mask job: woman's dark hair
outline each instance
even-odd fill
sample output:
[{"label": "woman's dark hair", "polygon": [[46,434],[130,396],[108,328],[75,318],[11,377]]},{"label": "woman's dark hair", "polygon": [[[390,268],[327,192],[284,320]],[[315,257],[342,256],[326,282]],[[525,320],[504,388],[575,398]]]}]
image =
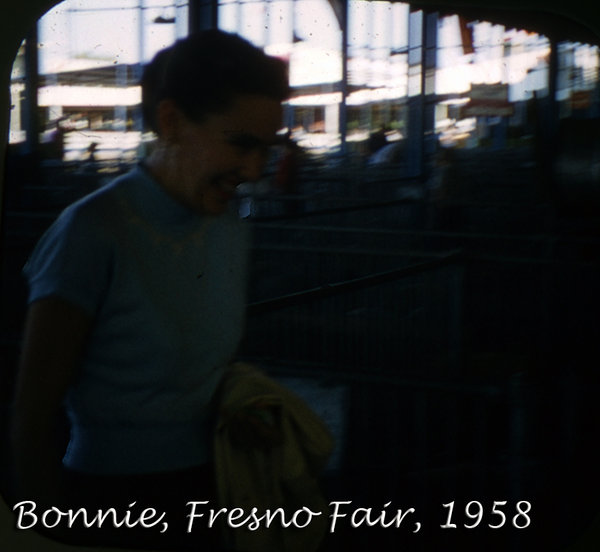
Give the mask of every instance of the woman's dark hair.
[{"label": "woman's dark hair", "polygon": [[280,59],[266,55],[263,51],[239,36],[216,30],[209,30],[189,36],[158,52],[150,63],[145,67],[141,82],[142,88],[142,109],[146,125],[156,132],[156,109],[160,101],[167,98],[173,100],[186,116],[192,120],[200,122],[206,114],[225,111],[239,95],[262,95],[281,101],[289,96],[287,64]]}]

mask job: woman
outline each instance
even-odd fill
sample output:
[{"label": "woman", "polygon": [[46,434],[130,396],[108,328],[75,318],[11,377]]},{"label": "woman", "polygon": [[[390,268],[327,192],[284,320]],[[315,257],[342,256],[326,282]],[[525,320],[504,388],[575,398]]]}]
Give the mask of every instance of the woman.
[{"label": "woman", "polygon": [[[213,494],[210,462],[211,400],[240,339],[243,325],[246,251],[246,238],[241,222],[226,212],[238,184],[258,178],[281,121],[281,102],[288,94],[285,65],[236,36],[210,30],[181,41],[158,54],[147,68],[142,81],[144,116],[159,138],[150,156],[132,172],[67,208],[38,244],[25,268],[30,294],[15,406],[13,443],[18,499],[36,501],[38,506],[85,507],[89,512],[100,507],[129,508],[138,514],[146,506],[167,513],[168,526],[66,529],[60,525],[53,532],[57,538],[150,548],[193,549],[200,541],[205,551],[215,538],[210,531],[186,533],[186,501],[211,499]],[[70,440],[65,454],[57,449],[55,429],[64,403],[70,424]]]}]

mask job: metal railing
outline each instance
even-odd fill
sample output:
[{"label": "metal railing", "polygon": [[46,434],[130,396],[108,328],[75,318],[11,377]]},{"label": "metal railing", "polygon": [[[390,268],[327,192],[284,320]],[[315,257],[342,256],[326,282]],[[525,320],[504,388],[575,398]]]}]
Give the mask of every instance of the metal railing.
[{"label": "metal railing", "polygon": [[[449,252],[418,263],[408,264],[405,257],[403,266],[342,281],[331,280],[326,284],[249,304],[249,324],[241,355],[254,359],[273,359],[278,363],[345,371],[375,373],[433,374],[448,373],[456,368],[460,352],[460,314],[462,283],[458,252]],[[326,275],[336,271],[343,274],[349,267],[364,266],[370,256],[364,252],[338,250],[333,263],[318,266],[318,256],[330,261],[334,252],[313,248],[293,251],[298,265],[306,264],[316,269],[318,281],[328,281]],[[293,266],[281,260],[281,254],[289,255],[289,251],[280,252],[280,267]],[[403,257],[393,256],[395,262],[400,263]]]}]

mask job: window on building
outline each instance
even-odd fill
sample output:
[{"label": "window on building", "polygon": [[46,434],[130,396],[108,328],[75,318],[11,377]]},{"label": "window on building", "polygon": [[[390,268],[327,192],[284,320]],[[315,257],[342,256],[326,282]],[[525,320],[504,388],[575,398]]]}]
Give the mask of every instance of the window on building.
[{"label": "window on building", "polygon": [[[150,60],[156,52],[187,33],[188,4],[180,0],[65,0],[46,13],[37,23],[38,51],[37,96],[40,150],[43,158],[66,162],[87,160],[92,156],[99,162],[132,162],[137,158],[140,145],[144,140],[140,109],[141,92],[138,85],[142,64]],[[27,139],[22,120],[24,115],[22,104],[23,95],[29,92],[24,85],[24,54],[20,52],[13,69],[12,91],[14,108],[11,119],[11,142],[17,144]]]}]

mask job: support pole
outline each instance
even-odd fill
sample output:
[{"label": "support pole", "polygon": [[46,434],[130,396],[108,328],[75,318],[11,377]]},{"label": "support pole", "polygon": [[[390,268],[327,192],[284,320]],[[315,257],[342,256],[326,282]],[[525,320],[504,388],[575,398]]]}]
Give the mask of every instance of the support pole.
[{"label": "support pole", "polygon": [[341,101],[339,109],[339,121],[340,149],[343,156],[347,151],[347,107],[348,85],[348,0],[340,0],[341,51],[341,59],[342,71],[341,80]]},{"label": "support pole", "polygon": [[409,42],[408,67],[409,75],[408,124],[408,175],[415,178],[424,178],[426,174],[426,163],[428,156],[432,153],[435,142],[435,74],[437,59],[437,13],[427,13],[419,11],[410,13],[409,18]]},{"label": "support pole", "polygon": [[38,32],[36,23],[26,37],[25,50],[25,97],[23,113],[26,133],[26,141],[25,148],[27,154],[33,155],[39,153],[39,141],[40,123],[38,113],[39,109],[38,102],[39,72],[38,63]]},{"label": "support pole", "polygon": [[189,0],[189,32],[190,34],[204,30],[215,29],[218,27],[218,0]]}]

